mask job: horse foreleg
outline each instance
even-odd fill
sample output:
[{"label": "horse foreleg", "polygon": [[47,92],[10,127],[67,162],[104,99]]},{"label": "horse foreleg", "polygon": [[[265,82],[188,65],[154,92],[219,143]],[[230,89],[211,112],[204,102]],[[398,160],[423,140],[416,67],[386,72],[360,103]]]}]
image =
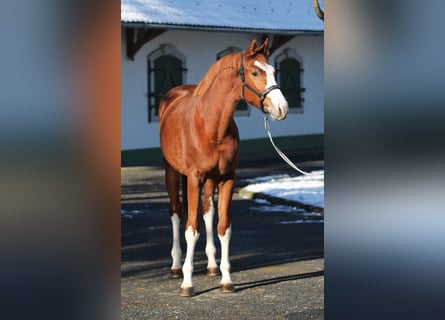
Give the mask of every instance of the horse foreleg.
[{"label": "horse foreleg", "polygon": [[221,245],[221,256],[220,269],[222,274],[221,287],[222,292],[227,293],[236,292],[230,275],[229,249],[229,245],[231,237],[230,208],[230,204],[234,187],[234,179],[230,179],[223,182],[219,183],[218,206],[218,235]]},{"label": "horse foreleg", "polygon": [[180,245],[180,228],[181,206],[179,196],[179,173],[172,168],[167,162],[166,167],[165,175],[167,191],[170,199],[169,208],[170,217],[172,225],[173,240],[171,254],[172,260],[172,264],[171,269],[170,278],[179,278],[181,275],[181,257],[182,253]]},{"label": "horse foreleg", "polygon": [[206,243],[205,252],[208,258],[207,271],[207,276],[218,276],[218,268],[215,257],[216,252],[216,248],[214,243],[213,228],[213,222],[215,210],[213,203],[213,197],[215,186],[214,182],[209,179],[205,183],[203,189],[203,197],[202,206],[203,216],[205,224],[206,234]]},{"label": "horse foreleg", "polygon": [[222,279],[220,284],[222,292],[226,293],[230,293],[235,292],[235,290],[230,274],[230,270],[231,266],[229,260],[229,246],[231,235],[231,226],[229,225],[224,235],[218,235],[221,245],[221,259],[220,268],[222,275]]},{"label": "horse foreleg", "polygon": [[187,176],[187,184],[188,214],[186,226],[185,237],[187,245],[186,257],[182,269],[184,278],[180,288],[179,295],[182,296],[194,296],[194,290],[192,281],[193,267],[193,261],[195,246],[199,237],[198,210],[200,191],[201,191],[200,187],[199,178],[194,176]]}]

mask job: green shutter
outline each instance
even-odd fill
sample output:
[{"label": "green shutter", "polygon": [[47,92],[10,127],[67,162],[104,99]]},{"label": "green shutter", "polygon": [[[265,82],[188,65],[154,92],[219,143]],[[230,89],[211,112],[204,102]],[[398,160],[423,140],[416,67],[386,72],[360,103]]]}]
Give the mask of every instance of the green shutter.
[{"label": "green shutter", "polygon": [[237,104],[236,111],[243,111],[247,112],[249,111],[247,103],[243,100],[242,100]]},{"label": "green shutter", "polygon": [[157,116],[158,112],[159,104],[164,94],[170,89],[183,83],[183,73],[184,69],[182,65],[182,61],[174,56],[169,55],[165,55],[158,58],[154,61],[153,65],[154,65],[150,72],[154,72],[154,86],[150,86],[151,93],[150,91],[150,96],[154,96],[154,105],[150,106],[154,111],[154,115]]},{"label": "green shutter", "polygon": [[301,91],[302,91],[300,81],[300,63],[296,59],[292,58],[288,58],[280,62],[279,67],[279,81],[281,89],[287,100],[290,108],[299,108],[302,106]]}]

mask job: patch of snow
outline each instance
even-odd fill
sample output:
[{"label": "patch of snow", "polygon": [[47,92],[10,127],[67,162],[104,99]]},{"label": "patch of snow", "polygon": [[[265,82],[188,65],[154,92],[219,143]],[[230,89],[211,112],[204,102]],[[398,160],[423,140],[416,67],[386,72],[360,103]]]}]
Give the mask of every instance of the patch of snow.
[{"label": "patch of snow", "polygon": [[298,219],[300,220],[283,221],[278,222],[275,224],[293,224],[310,223],[324,223],[324,219],[322,220],[310,220]]},{"label": "patch of snow", "polygon": [[267,200],[259,199],[254,199],[255,202],[260,204],[264,204],[264,205],[257,207],[250,207],[249,209],[254,211],[265,212],[265,213],[270,212],[268,213],[278,212],[295,213],[299,215],[300,216],[321,216],[321,214],[320,213],[312,212],[308,212],[301,208],[293,207],[294,206],[280,205],[271,205]]},{"label": "patch of snow", "polygon": [[289,178],[289,175],[287,174],[282,174],[278,175],[273,175],[269,176],[257,177],[243,180],[250,184],[260,183],[265,182],[276,181],[280,179]]},{"label": "patch of snow", "polygon": [[133,216],[140,214],[144,213],[143,212],[142,210],[121,210],[121,216],[124,218],[133,218]]},{"label": "patch of snow", "polygon": [[316,171],[312,171],[310,175],[308,175],[293,177],[273,176],[258,178],[248,182],[254,182],[245,187],[247,191],[255,193],[263,193],[267,195],[318,207],[324,207],[324,170],[318,170]]}]

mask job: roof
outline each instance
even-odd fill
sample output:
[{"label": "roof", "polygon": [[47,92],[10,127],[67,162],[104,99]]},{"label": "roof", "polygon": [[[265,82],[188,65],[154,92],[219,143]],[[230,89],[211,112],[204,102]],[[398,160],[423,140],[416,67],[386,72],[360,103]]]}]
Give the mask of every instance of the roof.
[{"label": "roof", "polygon": [[[312,6],[312,0],[290,0],[284,1],[262,0],[136,0],[121,0],[121,22],[125,25],[141,25],[162,28],[201,29],[236,31],[264,31],[272,33],[323,32],[324,27],[323,22],[316,15]],[[320,1],[322,6],[325,1]]]}]

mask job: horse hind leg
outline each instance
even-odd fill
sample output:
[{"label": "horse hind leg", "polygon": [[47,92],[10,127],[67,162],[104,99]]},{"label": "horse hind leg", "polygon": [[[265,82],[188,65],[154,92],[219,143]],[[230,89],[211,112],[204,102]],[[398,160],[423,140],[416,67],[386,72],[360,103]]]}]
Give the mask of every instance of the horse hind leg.
[{"label": "horse hind leg", "polygon": [[170,275],[170,278],[179,278],[182,276],[181,263],[181,259],[182,253],[180,245],[180,231],[181,209],[181,204],[179,196],[179,190],[180,174],[175,170],[166,162],[166,168],[165,173],[166,185],[169,198],[169,210],[172,227],[173,238],[172,245],[171,255],[172,259],[172,263]]},{"label": "horse hind leg", "polygon": [[188,218],[188,208],[187,189],[187,176],[181,174],[180,176],[181,180],[181,193],[182,191],[181,198],[181,205],[182,215],[181,220],[186,222]]},{"label": "horse hind leg", "polygon": [[209,179],[204,183],[203,190],[202,209],[206,232],[206,243],[205,252],[207,256],[208,260],[207,269],[207,276],[213,277],[219,275],[218,268],[215,257],[216,252],[216,248],[214,242],[213,225],[215,210],[213,202],[213,198],[215,187],[215,185],[213,181]]}]

